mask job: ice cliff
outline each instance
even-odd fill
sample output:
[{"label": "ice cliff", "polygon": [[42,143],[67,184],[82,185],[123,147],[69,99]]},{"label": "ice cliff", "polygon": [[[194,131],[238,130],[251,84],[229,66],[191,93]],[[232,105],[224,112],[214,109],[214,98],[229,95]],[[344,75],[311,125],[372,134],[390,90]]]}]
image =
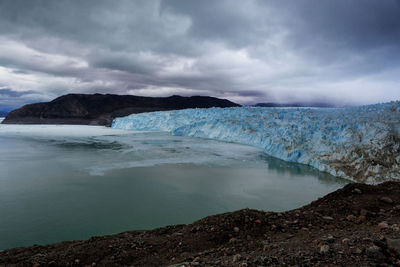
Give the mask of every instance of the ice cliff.
[{"label": "ice cliff", "polygon": [[136,114],[114,120],[112,127],[120,129],[168,131],[175,135],[217,139],[230,142],[245,144],[261,148],[268,154],[286,161],[295,162],[310,165],[322,171],[328,172],[333,175],[357,181],[374,183],[387,180],[400,179],[400,101],[388,103],[348,108],[267,108],[253,107],[193,109]]}]

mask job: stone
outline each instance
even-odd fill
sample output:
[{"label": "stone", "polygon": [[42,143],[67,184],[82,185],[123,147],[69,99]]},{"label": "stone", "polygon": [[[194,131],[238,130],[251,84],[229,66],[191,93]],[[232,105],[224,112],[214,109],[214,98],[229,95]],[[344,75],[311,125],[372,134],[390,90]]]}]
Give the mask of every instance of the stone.
[{"label": "stone", "polygon": [[329,252],[330,248],[328,245],[322,245],[320,248],[319,252],[322,254],[325,254]]},{"label": "stone", "polygon": [[347,244],[351,241],[350,240],[349,238],[346,238],[342,239],[341,243],[342,241],[342,244]]},{"label": "stone", "polygon": [[369,212],[365,209],[361,209],[360,211],[360,215],[363,216],[367,216],[367,215]]},{"label": "stone", "polygon": [[349,215],[345,218],[349,221],[350,221],[354,222],[356,219],[357,218],[353,215]]},{"label": "stone", "polygon": [[389,227],[389,225],[387,224],[388,223],[384,221],[378,224],[378,230],[380,231]]},{"label": "stone", "polygon": [[241,255],[240,254],[236,254],[235,256],[234,254],[232,261],[235,262],[239,261],[241,259]]},{"label": "stone", "polygon": [[236,243],[237,241],[237,239],[233,237],[234,238],[230,238],[229,243]]},{"label": "stone", "polygon": [[358,225],[359,224],[362,223],[366,221],[366,216],[362,215],[358,217],[357,217],[355,221]]},{"label": "stone", "polygon": [[381,196],[380,201],[390,204],[394,203],[393,202],[393,200],[391,198],[387,197],[382,197]]},{"label": "stone", "polygon": [[239,228],[238,227],[234,227],[233,229],[235,233],[238,233],[239,232]]},{"label": "stone", "polygon": [[193,261],[191,262],[199,262],[200,261],[200,257],[195,257]]},{"label": "stone", "polygon": [[362,250],[358,248],[356,248],[353,250],[353,254],[361,254],[362,252]]},{"label": "stone", "polygon": [[256,223],[260,224],[261,222],[262,221],[258,219],[254,221],[256,222],[254,223]]},{"label": "stone", "polygon": [[366,249],[366,253],[368,257],[376,259],[384,259],[385,257],[381,251],[382,250],[378,247],[374,245],[374,246],[369,247]]},{"label": "stone", "polygon": [[351,192],[353,192],[358,194],[362,194],[362,191],[360,189],[356,188]]},{"label": "stone", "polygon": [[326,220],[335,220],[330,216],[323,216],[322,218]]},{"label": "stone", "polygon": [[183,267],[190,266],[190,263],[188,262],[181,262],[181,263],[170,265],[167,266],[169,267]]},{"label": "stone", "polygon": [[334,238],[332,235],[328,235],[327,240],[329,243],[333,243],[335,239]]},{"label": "stone", "polygon": [[400,256],[400,239],[393,239],[387,238],[386,241],[387,247],[391,250],[395,252]]},{"label": "stone", "polygon": [[331,224],[324,227],[326,230],[334,230],[335,229],[335,225]]}]

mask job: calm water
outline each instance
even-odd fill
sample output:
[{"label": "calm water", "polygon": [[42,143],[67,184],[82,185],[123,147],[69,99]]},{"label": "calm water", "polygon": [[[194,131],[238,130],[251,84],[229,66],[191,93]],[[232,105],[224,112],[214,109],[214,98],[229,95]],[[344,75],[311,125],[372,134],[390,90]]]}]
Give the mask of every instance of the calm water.
[{"label": "calm water", "polygon": [[101,127],[79,126],[42,126],[0,125],[0,249],[36,244],[43,244],[65,240],[84,239],[96,235],[109,234],[136,229],[149,229],[170,224],[190,223],[205,216],[245,208],[281,211],[301,206],[344,185],[344,181],[302,165],[288,163],[266,156],[258,149],[240,145],[193,138],[173,137],[166,133],[136,133],[119,131]]}]

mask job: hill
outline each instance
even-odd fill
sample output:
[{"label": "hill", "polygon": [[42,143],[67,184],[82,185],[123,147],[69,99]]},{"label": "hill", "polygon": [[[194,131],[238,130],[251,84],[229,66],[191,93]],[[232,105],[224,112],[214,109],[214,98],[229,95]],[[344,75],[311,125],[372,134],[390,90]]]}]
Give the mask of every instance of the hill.
[{"label": "hill", "polygon": [[228,100],[205,96],[200,96],[184,97],[175,95],[168,97],[148,97],[127,95],[97,94],[69,94],[57,98],[50,102],[30,104],[10,112],[2,123],[7,124],[73,124],[96,125],[104,125],[109,126],[114,118],[126,116],[135,113],[193,108],[228,107],[235,107],[239,105]]}]

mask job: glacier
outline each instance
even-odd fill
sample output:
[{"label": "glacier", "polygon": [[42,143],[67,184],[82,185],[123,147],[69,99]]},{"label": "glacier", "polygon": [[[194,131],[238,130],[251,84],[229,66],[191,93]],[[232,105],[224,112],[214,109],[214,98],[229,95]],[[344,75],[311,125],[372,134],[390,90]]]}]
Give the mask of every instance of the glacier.
[{"label": "glacier", "polygon": [[267,154],[286,161],[309,165],[321,171],[327,172],[335,176],[361,182],[373,183],[400,179],[400,101],[396,101],[387,103],[345,108],[273,108],[251,107],[192,109],[135,114],[120,118],[116,118],[113,122],[112,127],[117,129],[143,131],[168,131],[174,135],[216,139],[223,141],[239,143],[261,148]]}]

